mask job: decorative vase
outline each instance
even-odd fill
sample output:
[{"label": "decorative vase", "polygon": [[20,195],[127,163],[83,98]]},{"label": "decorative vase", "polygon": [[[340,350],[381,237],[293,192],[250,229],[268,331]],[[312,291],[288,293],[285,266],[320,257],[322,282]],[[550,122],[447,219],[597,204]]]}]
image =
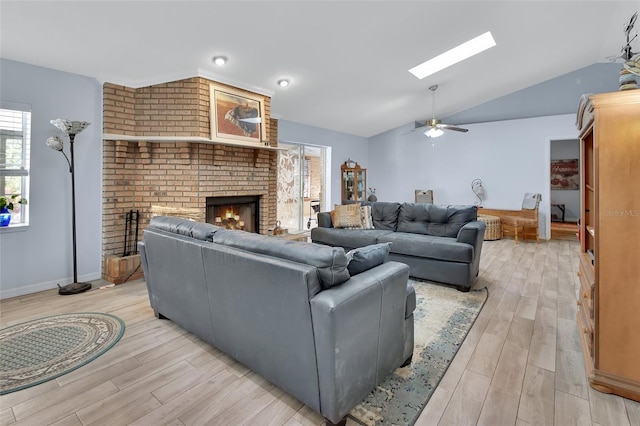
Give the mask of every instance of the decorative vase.
[{"label": "decorative vase", "polygon": [[9,210],[5,207],[5,208],[0,209],[0,227],[8,226],[11,220],[11,214]]},{"label": "decorative vase", "polygon": [[367,200],[371,202],[376,202],[377,200],[377,196],[374,194],[370,194],[372,195],[369,195]]}]

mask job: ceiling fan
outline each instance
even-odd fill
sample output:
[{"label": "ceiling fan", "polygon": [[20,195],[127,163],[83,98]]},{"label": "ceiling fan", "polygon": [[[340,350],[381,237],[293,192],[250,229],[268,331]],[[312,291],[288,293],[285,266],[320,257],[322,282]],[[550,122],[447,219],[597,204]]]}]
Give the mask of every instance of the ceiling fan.
[{"label": "ceiling fan", "polygon": [[462,128],[454,125],[442,123],[440,120],[435,118],[435,92],[439,85],[433,85],[428,88],[432,93],[432,119],[429,119],[426,123],[422,123],[416,122],[416,128],[415,128],[409,132],[414,132],[423,129],[425,129],[424,133],[427,137],[434,138],[441,136],[444,132],[444,130],[451,130],[461,132],[468,132],[468,129]]}]

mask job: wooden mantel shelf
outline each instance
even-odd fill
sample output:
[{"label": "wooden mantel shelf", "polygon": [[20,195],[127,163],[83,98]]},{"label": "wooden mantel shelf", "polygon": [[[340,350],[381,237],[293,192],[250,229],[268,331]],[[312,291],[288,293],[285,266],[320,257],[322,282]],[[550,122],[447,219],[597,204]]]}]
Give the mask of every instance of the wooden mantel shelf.
[{"label": "wooden mantel shelf", "polygon": [[194,136],[137,136],[103,133],[103,140],[122,141],[137,141],[161,143],[166,142],[184,142],[201,143],[219,145],[233,146],[245,148],[268,150],[272,151],[287,150],[287,148],[275,147],[243,142],[238,142],[226,141],[222,142],[202,137]]}]

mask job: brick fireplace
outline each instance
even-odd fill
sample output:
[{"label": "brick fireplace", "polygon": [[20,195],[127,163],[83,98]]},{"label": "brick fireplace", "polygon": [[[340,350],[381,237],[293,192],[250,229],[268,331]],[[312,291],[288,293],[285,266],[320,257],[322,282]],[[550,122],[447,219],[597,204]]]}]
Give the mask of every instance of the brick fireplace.
[{"label": "brick fireplace", "polygon": [[[260,148],[231,146],[185,140],[181,142],[180,137],[210,138],[209,99],[210,80],[197,77],[184,80],[135,89],[106,83],[103,87],[104,133],[122,135],[122,140],[103,140],[103,278],[112,282],[122,282],[132,273],[131,279],[142,276],[136,254],[132,260],[122,258],[125,232],[125,216],[131,209],[140,211],[140,238],[150,219],[153,206],[180,208],[201,212],[200,220],[223,218],[222,214],[213,213],[212,200],[228,197],[252,198],[255,202],[253,216],[242,220],[244,228],[254,227],[251,231],[266,234],[269,227],[273,227],[276,216],[277,155],[275,151]],[[274,146],[277,140],[277,120],[270,120],[270,101],[265,99],[266,138]],[[170,141],[154,142],[134,139],[147,136],[172,137]],[[230,217],[235,221],[240,211]],[[225,210],[224,219],[229,219]]]}]

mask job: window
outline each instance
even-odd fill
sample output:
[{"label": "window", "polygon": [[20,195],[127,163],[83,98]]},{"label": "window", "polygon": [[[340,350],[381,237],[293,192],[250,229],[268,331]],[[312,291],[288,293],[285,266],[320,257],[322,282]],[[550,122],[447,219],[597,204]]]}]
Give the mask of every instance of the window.
[{"label": "window", "polygon": [[[31,120],[30,106],[6,102],[1,102],[0,107],[0,195],[12,195],[17,194],[21,197],[28,199],[29,183],[29,172]],[[11,225],[28,224],[28,216],[27,205],[16,204],[12,212]]]}]

